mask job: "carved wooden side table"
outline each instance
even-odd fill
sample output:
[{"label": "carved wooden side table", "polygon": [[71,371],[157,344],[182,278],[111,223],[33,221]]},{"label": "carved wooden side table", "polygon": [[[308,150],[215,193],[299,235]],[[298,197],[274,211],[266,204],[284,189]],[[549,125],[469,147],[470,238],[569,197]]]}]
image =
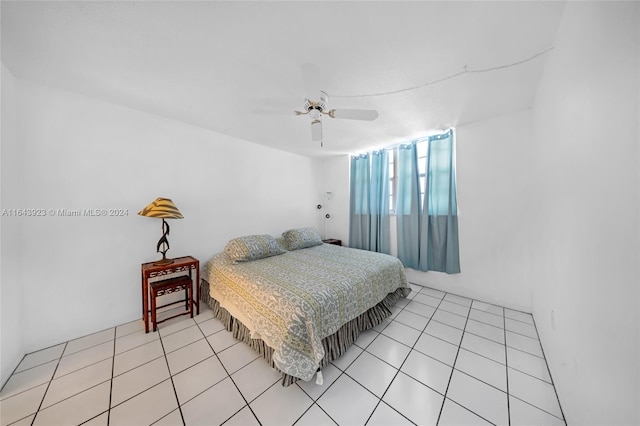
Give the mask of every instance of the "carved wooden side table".
[{"label": "carved wooden side table", "polygon": [[[149,323],[151,310],[150,303],[150,279],[162,277],[163,279],[154,283],[154,294],[159,295],[181,290],[187,290],[185,282],[180,276],[188,277],[191,285],[195,283],[196,291],[196,297],[194,298],[193,286],[189,288],[185,295],[188,300],[184,300],[189,309],[182,313],[175,316],[191,313],[193,317],[194,302],[197,316],[199,312],[200,287],[199,260],[191,256],[187,256],[174,259],[170,264],[157,265],[153,262],[145,263],[141,265],[142,281],[142,306],[143,320],[145,324],[145,332],[149,333]],[[154,321],[156,318],[156,313],[154,308],[152,314]],[[155,308],[155,299],[152,306]],[[174,302],[175,303],[182,303],[182,301]],[[159,284],[166,280],[167,282]]]}]

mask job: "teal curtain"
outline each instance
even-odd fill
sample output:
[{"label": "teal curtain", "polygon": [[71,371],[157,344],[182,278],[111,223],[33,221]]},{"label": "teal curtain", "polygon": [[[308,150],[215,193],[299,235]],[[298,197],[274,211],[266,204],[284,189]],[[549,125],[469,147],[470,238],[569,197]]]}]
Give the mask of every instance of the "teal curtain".
[{"label": "teal curtain", "polygon": [[424,172],[424,199],[421,204],[420,175],[416,142],[399,147],[398,164],[398,197],[396,210],[398,227],[398,256],[405,266],[422,271],[439,271],[449,273],[460,273],[459,255],[454,136],[453,129],[445,133],[428,137],[427,143],[427,154],[422,168]]},{"label": "teal curtain", "polygon": [[403,263],[405,267],[419,269],[420,259],[420,231],[421,219],[419,174],[417,158],[417,151],[416,142],[405,145],[400,145],[398,149],[398,163],[396,168],[397,178],[396,217],[397,223],[398,257]]},{"label": "teal curtain", "polygon": [[370,239],[370,218],[369,207],[370,203],[369,199],[370,193],[370,159],[369,155],[361,155],[351,158],[350,175],[350,229],[349,246],[355,248],[363,248],[368,247]]},{"label": "teal curtain", "polygon": [[389,203],[389,183],[388,150],[381,150],[351,158],[350,183],[351,194],[350,217],[350,247],[390,254],[390,226]]}]

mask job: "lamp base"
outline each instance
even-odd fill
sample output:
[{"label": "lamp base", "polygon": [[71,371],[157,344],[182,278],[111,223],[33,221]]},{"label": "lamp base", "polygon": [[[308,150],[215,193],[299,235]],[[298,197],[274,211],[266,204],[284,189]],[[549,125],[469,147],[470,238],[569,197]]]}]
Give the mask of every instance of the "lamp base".
[{"label": "lamp base", "polygon": [[174,262],[174,261],[175,260],[171,259],[164,258],[160,260],[153,263],[155,265],[165,265],[170,264]]}]

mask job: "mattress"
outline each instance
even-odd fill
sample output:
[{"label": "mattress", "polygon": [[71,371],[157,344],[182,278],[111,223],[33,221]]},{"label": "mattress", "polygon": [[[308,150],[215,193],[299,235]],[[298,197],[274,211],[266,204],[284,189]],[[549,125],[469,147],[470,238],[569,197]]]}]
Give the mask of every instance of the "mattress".
[{"label": "mattress", "polygon": [[326,244],[323,244],[262,259],[234,264],[224,252],[216,255],[204,264],[202,278],[208,282],[210,296],[248,329],[253,339],[260,339],[273,349],[272,360],[276,367],[286,374],[306,380],[312,379],[325,355],[322,340],[335,333],[345,324],[355,319],[399,289],[405,297],[410,292],[402,263],[397,258],[384,254]]}]

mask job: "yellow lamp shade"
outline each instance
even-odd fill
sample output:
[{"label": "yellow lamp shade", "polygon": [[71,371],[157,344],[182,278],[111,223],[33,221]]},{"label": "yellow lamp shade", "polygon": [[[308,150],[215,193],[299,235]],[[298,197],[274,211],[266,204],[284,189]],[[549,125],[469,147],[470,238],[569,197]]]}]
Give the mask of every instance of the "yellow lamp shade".
[{"label": "yellow lamp shade", "polygon": [[138,213],[138,215],[149,217],[168,219],[182,219],[183,217],[179,210],[172,201],[171,199],[165,198],[158,198],[151,203]]}]

